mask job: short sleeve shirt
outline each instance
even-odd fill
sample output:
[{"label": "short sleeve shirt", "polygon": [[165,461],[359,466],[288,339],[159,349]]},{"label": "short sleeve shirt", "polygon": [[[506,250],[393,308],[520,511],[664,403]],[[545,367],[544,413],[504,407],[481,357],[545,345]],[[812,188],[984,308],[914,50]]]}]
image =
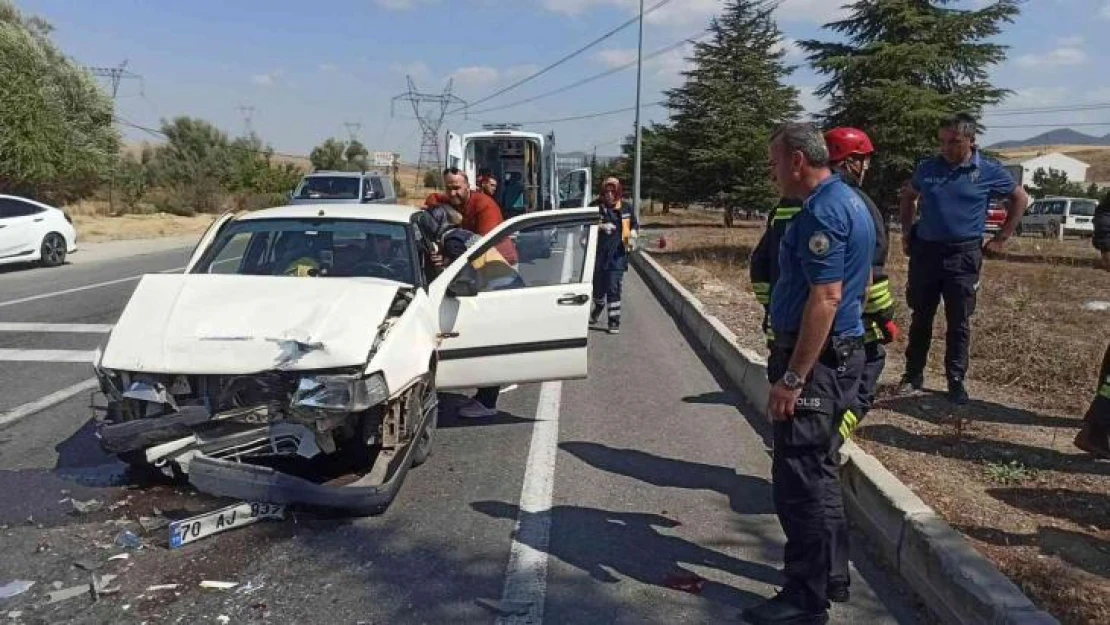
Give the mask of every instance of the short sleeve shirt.
[{"label": "short sleeve shirt", "polygon": [[801,211],[787,230],[779,247],[779,277],[772,291],[770,313],[772,328],[777,335],[797,334],[800,330],[803,312],[812,286],[841,282],[842,296],[833,324],[832,335],[838,337],[858,337],[863,335],[862,312],[875,246],[875,227],[868,209],[853,189],[834,174],[823,181],[805,201]]},{"label": "short sleeve shirt", "polygon": [[1011,174],[996,161],[982,156],[976,149],[968,162],[954,166],[940,155],[922,161],[915,171],[911,185],[919,194],[918,207],[919,219],[916,225],[915,236],[923,240],[933,242],[957,242],[982,237],[985,230],[987,211],[991,200],[1006,197],[1013,192],[1017,184]]}]

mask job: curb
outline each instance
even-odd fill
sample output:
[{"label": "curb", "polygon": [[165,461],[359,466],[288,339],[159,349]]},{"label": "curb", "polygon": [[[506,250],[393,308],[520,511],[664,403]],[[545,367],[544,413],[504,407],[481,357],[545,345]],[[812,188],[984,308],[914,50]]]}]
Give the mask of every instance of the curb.
[{"label": "curb", "polygon": [[[877,545],[919,597],[942,621],[955,625],[1059,625],[1055,618],[1035,606],[1012,581],[1003,575],[967,541],[877,460],[849,440],[842,449],[846,461],[841,470],[847,514]],[[645,251],[632,255],[632,264],[659,300],[667,306],[678,323],[688,331],[757,412],[763,416],[769,391],[766,375],[766,361],[761,355],[739,346],[735,335],[716,318],[707,313],[703,304],[680,284]]]}]

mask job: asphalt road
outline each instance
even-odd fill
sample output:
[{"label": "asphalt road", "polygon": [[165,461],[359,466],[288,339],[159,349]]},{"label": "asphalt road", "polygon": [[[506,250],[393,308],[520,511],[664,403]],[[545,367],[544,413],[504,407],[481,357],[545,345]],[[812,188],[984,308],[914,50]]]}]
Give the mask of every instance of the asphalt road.
[{"label": "asphalt road", "polygon": [[[91,396],[87,388],[40,411],[33,404],[92,377],[88,364],[62,361],[94,349],[105,338],[101,326],[114,323],[141,273],[180,269],[188,248],[59,268],[0,271],[0,416],[27,413],[0,430],[0,587],[15,578],[37,582],[28,592],[0,602],[0,612],[19,611],[24,622],[118,623],[211,622],[225,614],[231,622],[320,623],[489,623],[496,621],[526,623],[738,623],[740,609],[774,593],[780,578],[782,536],[771,505],[768,453],[761,423],[736,408],[737,396],[721,384],[633,272],[627,276],[622,335],[591,333],[589,379],[518,387],[502,395],[500,416],[486,421],[458,422],[450,409],[456,396],[445,396],[435,451],[428,463],[410,473],[398,498],[383,517],[334,520],[304,513],[211,537],[176,551],[166,549],[166,529],[142,533],[145,547],[121,562],[106,559],[125,550],[113,545],[114,536],[143,516],[181,517],[223,505],[186,487],[132,475],[99,451],[89,425]],[[833,607],[833,623],[917,623],[920,616],[902,588],[857,539],[852,602]],[[115,576],[119,591],[94,602],[86,596],[44,605],[48,591],[90,581],[77,562]],[[667,585],[693,573],[707,581],[700,593],[685,593]],[[248,587],[224,592],[199,589],[201,580],[233,581]],[[78,514],[69,499],[101,501],[100,510]],[[181,584],[176,590],[147,590],[152,584]]]}]

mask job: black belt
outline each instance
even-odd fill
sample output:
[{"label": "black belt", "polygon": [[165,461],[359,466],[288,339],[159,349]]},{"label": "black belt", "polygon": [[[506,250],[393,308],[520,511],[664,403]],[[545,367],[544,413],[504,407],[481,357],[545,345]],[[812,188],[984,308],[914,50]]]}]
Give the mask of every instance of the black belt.
[{"label": "black belt", "polygon": [[[827,338],[822,347],[822,351],[840,346],[847,347],[862,347],[864,344],[864,336],[858,337],[831,337]],[[792,351],[797,343],[798,335],[791,333],[775,333],[772,347],[779,350]]]},{"label": "black belt", "polygon": [[913,242],[942,252],[961,252],[982,249],[983,241],[981,237],[951,241],[930,241],[915,237]]}]

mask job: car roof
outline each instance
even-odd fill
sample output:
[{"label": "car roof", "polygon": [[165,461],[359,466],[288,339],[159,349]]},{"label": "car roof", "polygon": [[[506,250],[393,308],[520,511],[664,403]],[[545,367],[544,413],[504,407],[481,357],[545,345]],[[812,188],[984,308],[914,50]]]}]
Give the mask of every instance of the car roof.
[{"label": "car roof", "polygon": [[375,171],[367,171],[363,172],[353,171],[342,171],[320,170],[303,175],[307,178],[312,177],[324,176],[329,177],[349,177],[356,178],[366,176],[375,176],[380,177],[387,176],[384,173]]},{"label": "car roof", "polygon": [[240,216],[236,220],[324,218],[343,219],[356,219],[409,223],[418,209],[410,206],[397,204],[298,204],[253,211]]}]

